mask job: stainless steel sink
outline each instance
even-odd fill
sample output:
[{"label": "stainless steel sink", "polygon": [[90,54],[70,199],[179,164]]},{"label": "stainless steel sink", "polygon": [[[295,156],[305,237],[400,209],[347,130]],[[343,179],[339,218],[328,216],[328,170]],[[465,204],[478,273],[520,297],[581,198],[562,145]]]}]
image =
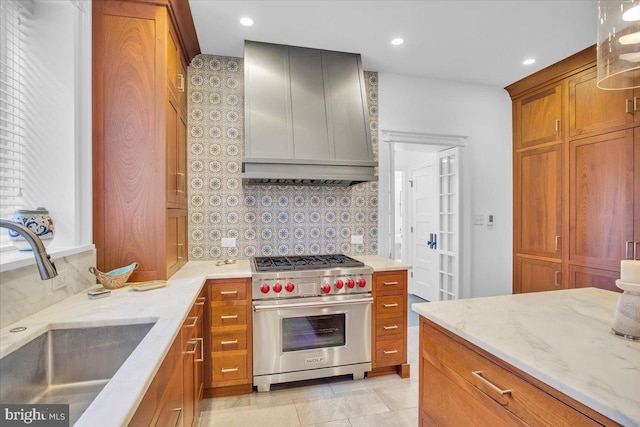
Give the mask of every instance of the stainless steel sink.
[{"label": "stainless steel sink", "polygon": [[32,404],[52,404],[57,403],[70,405],[70,425],[74,424],[124,362],[146,335],[154,324],[150,323],[111,326],[89,327],[69,329],[56,329],[46,332],[0,360],[0,402],[5,403]]}]

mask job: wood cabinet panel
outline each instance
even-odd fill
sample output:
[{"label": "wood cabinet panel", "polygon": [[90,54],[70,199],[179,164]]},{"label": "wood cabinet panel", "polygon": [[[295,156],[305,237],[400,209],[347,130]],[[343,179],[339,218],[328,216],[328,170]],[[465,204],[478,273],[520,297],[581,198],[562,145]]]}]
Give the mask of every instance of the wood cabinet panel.
[{"label": "wood cabinet panel", "polygon": [[569,288],[593,287],[610,290],[611,291],[622,292],[615,284],[615,281],[620,278],[620,273],[616,271],[612,271],[572,265],[569,268]]},{"label": "wood cabinet panel", "polygon": [[568,81],[569,89],[569,115],[570,119],[569,136],[573,137],[582,135],[606,132],[634,122],[633,101],[633,90],[602,90],[597,87],[597,74],[595,68],[579,74]]},{"label": "wood cabinet panel", "polygon": [[[509,424],[519,419],[524,425],[583,426],[596,426],[601,425],[572,406],[570,400],[557,392],[553,396],[541,388],[522,373],[507,365],[488,358],[476,351],[474,346],[423,318],[420,329],[420,349],[421,365],[436,376],[421,377],[420,387],[435,388],[442,387],[442,392],[451,393],[449,397],[464,396],[459,389],[456,394],[453,382],[475,397],[477,403],[469,406],[467,416],[486,416],[485,412],[488,408],[495,415],[505,415],[507,411],[515,417]],[[433,390],[428,393],[421,390],[420,406],[428,405],[424,410],[433,418],[443,417],[447,418],[448,414],[441,414],[442,406],[429,405],[429,400],[423,401],[424,396],[433,395]],[[443,375],[438,375],[429,365],[435,366]],[[447,395],[439,397],[441,403]],[[449,384],[446,388],[437,383]],[[501,394],[500,390],[510,390]],[[444,425],[454,425],[448,422]]]},{"label": "wood cabinet panel", "polygon": [[561,141],[562,135],[561,129],[562,109],[562,85],[560,84],[547,88],[514,103],[514,139],[516,148],[524,148],[544,143]]},{"label": "wood cabinet panel", "polygon": [[206,356],[204,363],[206,396],[217,396],[250,393],[252,389],[252,323],[251,300],[251,279],[221,279],[207,281],[209,300],[208,315],[204,322],[208,327],[209,339],[205,347]]},{"label": "wood cabinet panel", "polygon": [[[92,29],[93,159],[93,223],[98,269],[106,271],[136,262],[141,265],[130,277],[131,281],[167,279],[186,262],[186,223],[167,213],[167,208],[186,208],[186,108],[182,110],[173,89],[177,69],[186,62],[180,46],[181,40],[186,41],[191,52],[199,49],[187,2],[142,2],[95,0],[92,4]],[[184,242],[181,262],[175,259],[176,231]],[[176,18],[182,27],[174,26]]]},{"label": "wood cabinet panel", "polygon": [[372,345],[372,366],[373,370],[369,375],[378,375],[397,372],[401,377],[406,378],[410,374],[407,362],[407,351],[406,347],[407,337],[407,271],[402,269],[397,271],[374,272],[372,279],[373,283],[372,294],[374,301],[374,306],[372,312],[372,329],[371,333]]},{"label": "wood cabinet panel", "polygon": [[174,370],[170,381],[166,385],[165,393],[159,409],[157,421],[154,425],[157,427],[172,427],[181,426],[184,413],[182,389],[183,383],[183,377],[182,366],[181,364]]},{"label": "wood cabinet panel", "polygon": [[517,253],[521,253],[561,259],[562,229],[562,208],[563,202],[562,177],[563,166],[562,143],[515,153],[514,171],[515,179],[514,185],[516,189],[514,202],[515,216],[515,248]]},{"label": "wood cabinet panel", "polygon": [[[633,253],[635,259],[640,260],[640,196],[638,196],[640,193],[640,127],[634,129],[634,205],[634,249]],[[636,90],[638,96],[640,99],[640,90]],[[635,115],[640,118],[640,111]]]},{"label": "wood cabinet panel", "polygon": [[583,265],[619,270],[620,260],[625,258],[626,242],[633,241],[633,206],[634,202],[633,181],[633,129],[572,141],[569,150],[569,181],[570,185],[569,218],[570,241],[569,260]]},{"label": "wood cabinet panel", "polygon": [[166,232],[166,270],[170,276],[182,267],[187,261],[187,223],[188,221],[186,209],[167,209],[167,216],[166,223],[167,227]]},{"label": "wood cabinet panel", "polygon": [[562,289],[562,264],[560,263],[516,256],[515,271],[514,292],[517,293],[545,291]]}]

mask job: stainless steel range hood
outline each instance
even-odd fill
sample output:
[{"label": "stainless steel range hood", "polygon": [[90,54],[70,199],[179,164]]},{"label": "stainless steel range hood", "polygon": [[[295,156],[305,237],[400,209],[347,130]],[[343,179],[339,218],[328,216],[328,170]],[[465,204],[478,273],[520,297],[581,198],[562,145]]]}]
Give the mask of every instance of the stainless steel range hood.
[{"label": "stainless steel range hood", "polygon": [[365,87],[360,55],[355,54],[245,41],[245,156],[242,167],[243,182],[249,184],[310,185],[338,185],[347,186],[362,182],[377,180],[375,173],[376,162],[374,158],[368,126],[369,119]]}]

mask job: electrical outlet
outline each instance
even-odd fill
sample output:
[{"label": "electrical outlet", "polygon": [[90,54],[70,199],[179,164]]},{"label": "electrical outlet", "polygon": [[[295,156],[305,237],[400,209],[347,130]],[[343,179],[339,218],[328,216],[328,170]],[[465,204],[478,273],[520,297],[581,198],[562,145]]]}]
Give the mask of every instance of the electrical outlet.
[{"label": "electrical outlet", "polygon": [[221,247],[225,248],[236,247],[236,238],[222,238],[221,241]]},{"label": "electrical outlet", "polygon": [[67,286],[68,285],[67,280],[66,271],[60,271],[57,276],[53,278],[51,282],[52,290],[53,291],[55,291],[63,288]]},{"label": "electrical outlet", "polygon": [[361,235],[352,235],[351,238],[351,244],[363,244],[363,236]]}]

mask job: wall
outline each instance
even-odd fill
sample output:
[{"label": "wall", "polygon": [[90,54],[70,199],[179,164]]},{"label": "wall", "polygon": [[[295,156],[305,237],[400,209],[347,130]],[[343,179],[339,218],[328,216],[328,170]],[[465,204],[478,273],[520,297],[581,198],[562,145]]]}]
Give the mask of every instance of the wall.
[{"label": "wall", "polygon": [[52,289],[53,282],[58,278],[42,281],[35,265],[20,268],[0,273],[0,329],[9,325],[77,293],[81,292],[96,284],[95,276],[88,272],[88,267],[96,265],[95,249],[78,254],[59,258],[54,260],[59,276],[64,276],[65,281],[68,285],[57,290]]},{"label": "wall", "polygon": [[[470,251],[470,274],[462,289],[462,296],[481,296],[510,294],[512,289],[512,149],[511,102],[506,91],[498,87],[476,85],[384,73],[379,73],[380,129],[468,136],[468,172],[470,176],[467,182],[471,183],[471,205],[463,222],[471,232],[469,237]],[[472,213],[485,213],[489,211],[495,213],[496,223],[493,229],[471,225]]]},{"label": "wall", "polygon": [[[189,133],[188,137],[189,191],[189,260],[243,259],[254,256],[333,253],[360,254],[377,254],[378,182],[360,184],[349,188],[334,187],[278,186],[242,186],[241,167],[244,148],[244,79],[243,59],[210,55],[198,55],[189,66]],[[365,72],[374,153],[377,155],[377,73]],[[237,244],[236,248],[221,248],[221,238],[235,237]],[[364,235],[364,245],[354,245],[350,243],[351,235]]]}]

